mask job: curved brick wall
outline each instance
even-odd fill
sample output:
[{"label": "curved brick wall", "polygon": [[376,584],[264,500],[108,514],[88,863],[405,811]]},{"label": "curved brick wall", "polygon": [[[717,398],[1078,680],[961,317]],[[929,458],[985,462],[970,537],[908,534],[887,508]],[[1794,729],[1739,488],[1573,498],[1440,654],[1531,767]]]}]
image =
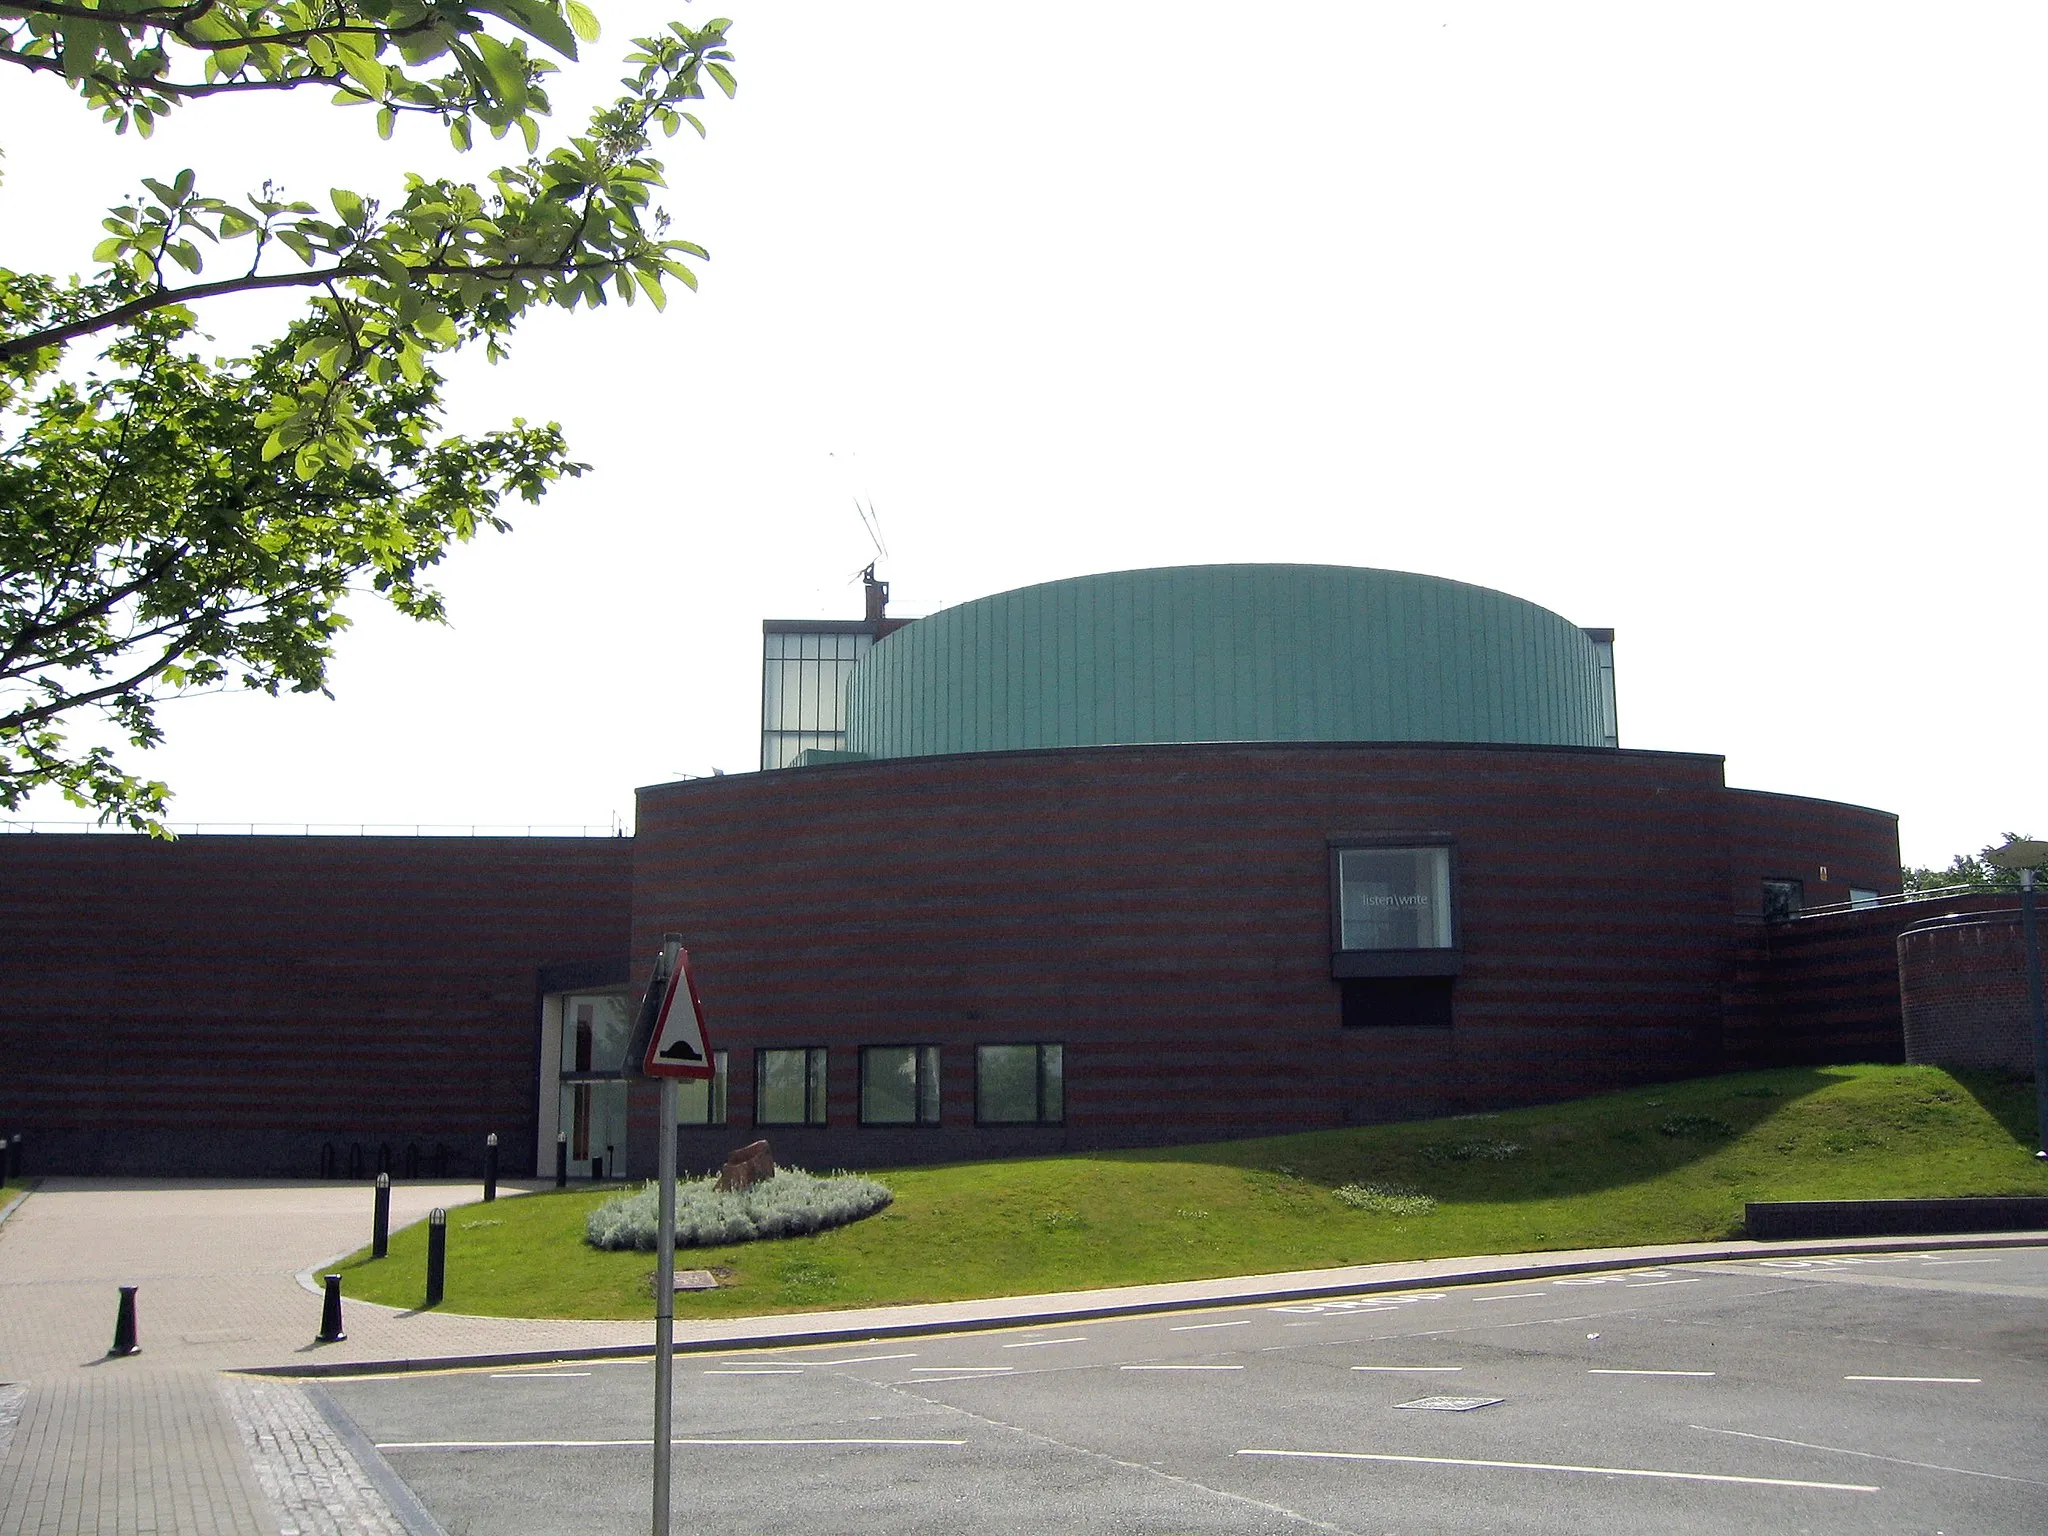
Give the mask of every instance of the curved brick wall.
[{"label": "curved brick wall", "polygon": [[1897,942],[1906,1057],[1909,1062],[2033,1072],[2034,1060],[2027,1009],[2024,947],[2017,909],[1936,919],[1903,932]]},{"label": "curved brick wall", "polygon": [[[716,1046],[732,1051],[731,1127],[693,1133],[687,1157],[711,1161],[751,1122],[753,1048],[830,1047],[830,1129],[774,1131],[777,1152],[830,1165],[1251,1135],[1549,1100],[1717,1068],[1736,930],[1729,891],[1789,864],[1785,848],[1747,852],[1750,801],[1725,789],[1718,757],[1606,749],[1358,743],[1138,746],[916,758],[689,781],[640,791],[634,867],[635,975],[669,928],[687,935]],[[1345,1028],[1330,965],[1329,838],[1350,833],[1431,833],[1456,838],[1463,960],[1452,1028]],[[977,1130],[972,1119],[973,1045],[1038,1040],[1065,1043],[1068,1105],[1065,1129]],[[943,1048],[943,1125],[909,1132],[857,1127],[855,1045],[914,1042]],[[1875,880],[1897,870],[1894,817],[1774,797],[1777,830],[1814,843],[1832,871]]]}]

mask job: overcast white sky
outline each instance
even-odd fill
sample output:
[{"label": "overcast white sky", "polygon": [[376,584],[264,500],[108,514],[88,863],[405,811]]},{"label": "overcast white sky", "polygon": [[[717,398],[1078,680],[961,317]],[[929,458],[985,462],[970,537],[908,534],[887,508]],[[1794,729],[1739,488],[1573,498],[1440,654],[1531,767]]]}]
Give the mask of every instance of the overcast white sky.
[{"label": "overcast white sky", "polygon": [[[2048,294],[2048,10],[2031,5],[1113,4],[1088,7],[732,0],[742,92],[668,152],[677,231],[710,247],[700,295],[531,325],[509,365],[456,368],[460,422],[558,418],[594,471],[445,567],[453,624],[428,630],[360,605],[324,699],[204,698],[165,707],[169,743],[139,763],[174,784],[179,821],[593,823],[631,814],[634,785],[757,762],[759,619],[858,615],[857,569],[873,555],[851,499],[879,508],[896,613],[915,614],[1029,582],[1116,568],[1214,561],[1315,561],[1417,570],[1500,588],[1616,631],[1623,745],[1725,753],[1729,782],[1896,810],[1908,861],[1934,864],[2014,830],[2044,832],[2041,592]],[[425,132],[380,145],[367,119],[309,101],[207,105],[142,144],[113,138],[59,91],[11,74],[0,80],[0,263],[56,271],[81,267],[103,210],[140,176],[198,167],[203,189],[382,190],[444,158]],[[557,99],[601,90],[627,37],[690,8],[601,4],[607,34]]]}]

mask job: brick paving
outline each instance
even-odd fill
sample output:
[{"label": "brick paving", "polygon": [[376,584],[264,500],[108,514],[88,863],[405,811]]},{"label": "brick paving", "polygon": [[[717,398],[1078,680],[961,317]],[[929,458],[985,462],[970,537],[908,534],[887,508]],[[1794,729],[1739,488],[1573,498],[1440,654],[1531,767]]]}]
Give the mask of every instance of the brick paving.
[{"label": "brick paving", "polygon": [[[348,1304],[345,1343],[316,1346],[321,1301],[296,1276],[367,1241],[371,1193],[365,1185],[50,1179],[0,1223],[0,1536],[300,1536],[363,1532],[402,1536],[403,1530],[361,1466],[295,1385],[223,1377],[223,1372],[319,1359],[427,1358],[510,1350],[603,1347],[651,1341],[651,1325],[465,1318]],[[393,1226],[480,1197],[475,1184],[398,1184],[393,1189]],[[140,1355],[108,1359],[119,1285],[136,1285]]]}]

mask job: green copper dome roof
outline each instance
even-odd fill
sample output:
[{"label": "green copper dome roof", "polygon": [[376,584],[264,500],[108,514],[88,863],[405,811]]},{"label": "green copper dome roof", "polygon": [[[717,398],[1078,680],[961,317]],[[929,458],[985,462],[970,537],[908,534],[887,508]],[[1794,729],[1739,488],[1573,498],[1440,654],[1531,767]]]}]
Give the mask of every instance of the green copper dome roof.
[{"label": "green copper dome roof", "polygon": [[1300,565],[1217,565],[1117,572],[1046,583],[971,601],[915,621],[873,646],[854,671],[848,689],[848,749],[879,758],[1090,745],[1230,741],[1429,741],[1611,746],[1611,651],[1557,613],[1497,591],[1430,576],[1374,569]]}]

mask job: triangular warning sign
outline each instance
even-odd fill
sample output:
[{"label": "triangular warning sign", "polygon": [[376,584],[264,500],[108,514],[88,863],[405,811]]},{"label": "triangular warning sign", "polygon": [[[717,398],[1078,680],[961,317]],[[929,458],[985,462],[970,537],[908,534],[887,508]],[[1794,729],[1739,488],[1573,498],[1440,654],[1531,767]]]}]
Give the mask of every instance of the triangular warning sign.
[{"label": "triangular warning sign", "polygon": [[715,1075],[715,1067],[702,1019],[701,1005],[690,973],[688,951],[682,951],[667,981],[656,1022],[640,1069],[645,1076],[709,1079]]}]

